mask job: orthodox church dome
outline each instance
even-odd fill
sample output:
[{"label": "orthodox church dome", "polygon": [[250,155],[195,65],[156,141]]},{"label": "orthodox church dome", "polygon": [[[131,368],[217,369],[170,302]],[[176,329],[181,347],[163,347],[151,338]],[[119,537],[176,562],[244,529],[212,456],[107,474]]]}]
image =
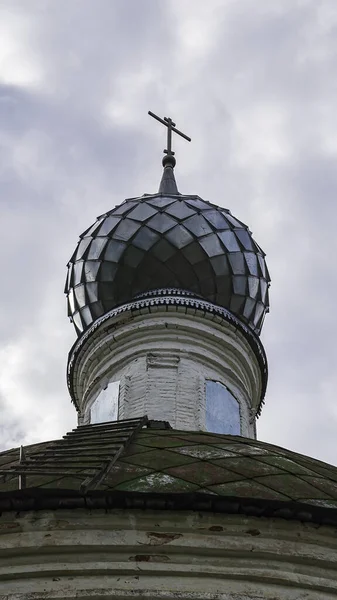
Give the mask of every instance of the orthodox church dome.
[{"label": "orthodox church dome", "polygon": [[159,193],[125,200],[122,204],[99,217],[95,223],[81,235],[75,252],[68,265],[68,274],[65,290],[68,300],[68,312],[79,335],[98,318],[117,306],[131,301],[139,294],[164,288],[175,288],[187,290],[204,299],[227,309],[248,325],[255,333],[259,334],[269,305],[268,292],[269,276],[263,252],[253,239],[247,226],[232,216],[229,210],[216,206],[194,195],[180,195],[175,185],[172,164],[167,164],[167,158]]},{"label": "orthodox church dome", "polygon": [[264,254],[245,225],[226,210],[192,195],[180,195],[173,174],[175,163],[171,145],[172,131],[190,141],[171,120],[149,114],[167,127],[167,146],[163,160],[164,172],[158,193],[129,199],[102,216],[82,235],[68,266],[66,289],[70,316],[80,336],[69,353],[67,376],[70,393],[78,414],[78,426],[60,439],[0,452],[0,588],[7,598],[119,598],[123,599],[226,598],[297,600],[301,598],[336,598],[337,580],[337,468],[291,451],[256,440],[256,420],[260,413],[267,383],[267,360],[259,336],[268,304],[269,277]]}]

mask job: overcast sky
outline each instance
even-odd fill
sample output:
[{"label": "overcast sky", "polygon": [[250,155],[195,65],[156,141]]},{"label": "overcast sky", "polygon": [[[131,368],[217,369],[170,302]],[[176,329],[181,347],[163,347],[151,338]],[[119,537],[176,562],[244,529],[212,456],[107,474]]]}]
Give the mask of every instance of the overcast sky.
[{"label": "overcast sky", "polygon": [[337,464],[337,272],[337,4],[336,0],[115,0],[0,0],[0,149],[1,255],[0,369],[1,449],[60,436],[77,424],[65,383],[66,356],[76,336],[67,317],[63,290],[67,264],[80,234],[102,213],[129,197],[156,192],[161,174],[161,153],[166,143],[163,128],[146,114],[148,110],[174,118],[177,126],[192,137],[192,144],[176,139],[177,181],[181,193],[197,194],[211,202],[228,208],[249,227],[266,254],[272,281],[271,310],[266,319],[262,338],[269,360],[270,377],[264,410],[258,424],[259,438]]}]

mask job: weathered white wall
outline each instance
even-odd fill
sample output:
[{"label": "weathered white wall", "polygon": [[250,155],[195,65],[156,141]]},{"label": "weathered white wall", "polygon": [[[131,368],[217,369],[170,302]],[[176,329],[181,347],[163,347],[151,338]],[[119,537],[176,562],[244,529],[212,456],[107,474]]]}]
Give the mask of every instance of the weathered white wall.
[{"label": "weathered white wall", "polygon": [[0,600],[108,599],[125,600],[327,600],[337,598],[337,540],[335,528],[278,519],[250,518],[243,516],[188,512],[117,510],[107,511],[78,509],[22,513],[3,513],[0,519]]},{"label": "weathered white wall", "polygon": [[124,419],[147,414],[149,418],[167,420],[174,428],[190,430],[205,429],[205,380],[210,379],[225,384],[240,404],[241,434],[247,437],[255,437],[255,412],[260,400],[261,386],[261,374],[257,360],[245,337],[232,325],[216,316],[193,309],[193,314],[188,314],[185,307],[173,308],[172,312],[166,312],[166,306],[158,308],[154,315],[144,308],[143,314],[118,317],[107,321],[88,338],[78,357],[74,371],[74,387],[80,410],[79,424],[90,423],[90,407],[108,381],[120,381],[119,418]]}]

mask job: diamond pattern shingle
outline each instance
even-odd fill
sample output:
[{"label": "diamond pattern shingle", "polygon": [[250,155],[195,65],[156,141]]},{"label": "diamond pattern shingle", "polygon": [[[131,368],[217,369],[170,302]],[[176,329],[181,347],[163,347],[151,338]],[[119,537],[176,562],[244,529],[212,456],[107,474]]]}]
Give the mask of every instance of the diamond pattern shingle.
[{"label": "diamond pattern shingle", "polygon": [[[129,492],[183,493],[190,492],[223,496],[269,500],[292,501],[333,508],[337,508],[337,468],[318,461],[266,443],[235,436],[163,429],[159,430],[148,426],[144,429],[138,420],[79,427],[62,439],[26,447],[24,451],[25,459],[19,463],[20,449],[9,450],[0,454],[0,493],[18,490],[19,473],[25,475],[25,487],[61,490],[115,490]],[[83,488],[83,481],[89,482],[87,488]],[[117,456],[117,449],[124,450]]]},{"label": "diamond pattern shingle", "polygon": [[[267,290],[270,281],[263,252],[254,241],[248,228],[226,211],[195,196],[168,196],[155,194],[129,200],[99,218],[96,223],[82,234],[76,250],[70,259],[65,290],[68,298],[68,313],[80,334],[96,319],[116,307],[133,300],[135,291],[139,294],[155,289],[173,286],[191,291],[209,301],[231,310],[257,333],[261,331],[264,315],[269,305]],[[149,273],[150,258],[155,258],[160,266],[168,263],[173,256],[174,260],[166,271],[159,268]],[[90,298],[85,289],[88,281],[98,283],[97,300]],[[110,292],[108,296],[102,281],[109,283]],[[81,297],[76,289],[81,283],[84,287]],[[105,267],[107,262],[115,265],[115,269]],[[126,278],[125,270],[127,266],[129,270]],[[226,286],[221,280],[226,278]]]}]

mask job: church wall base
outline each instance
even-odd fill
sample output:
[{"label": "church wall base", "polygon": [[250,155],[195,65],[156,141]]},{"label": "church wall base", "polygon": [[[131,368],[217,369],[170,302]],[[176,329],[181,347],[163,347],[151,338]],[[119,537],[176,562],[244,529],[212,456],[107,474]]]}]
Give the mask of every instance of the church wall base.
[{"label": "church wall base", "polygon": [[0,519],[0,600],[55,600],[79,598],[134,600],[314,600],[337,598],[337,541],[335,528],[291,521],[221,514],[163,511],[114,510],[108,511],[78,509],[19,513],[3,513]]}]

